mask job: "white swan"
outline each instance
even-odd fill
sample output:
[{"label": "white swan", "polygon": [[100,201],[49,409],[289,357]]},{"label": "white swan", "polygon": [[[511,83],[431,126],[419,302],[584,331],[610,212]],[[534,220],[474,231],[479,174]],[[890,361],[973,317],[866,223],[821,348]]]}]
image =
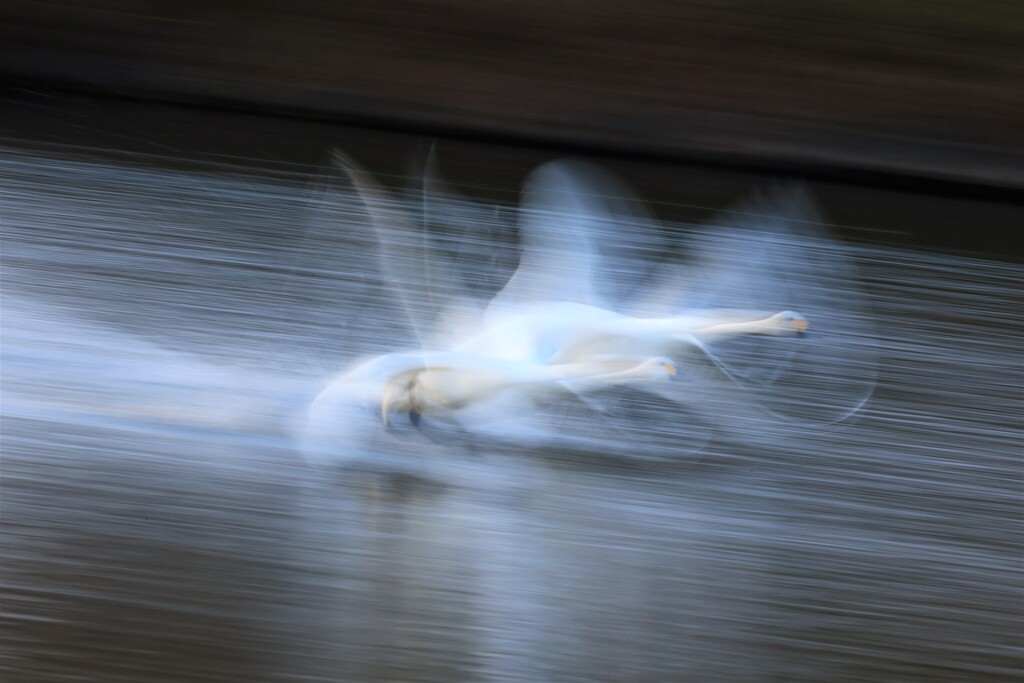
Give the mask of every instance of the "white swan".
[{"label": "white swan", "polygon": [[421,416],[446,418],[469,406],[481,406],[496,398],[506,398],[509,393],[534,404],[549,396],[568,391],[580,394],[632,382],[667,381],[677,374],[677,365],[667,358],[655,357],[639,363],[626,357],[608,356],[570,364],[534,365],[488,357],[463,354],[444,354],[442,358],[432,360],[422,367],[403,372],[388,378],[381,393],[381,415],[386,427],[390,412],[407,412],[415,424]]},{"label": "white swan", "polygon": [[[700,310],[684,316],[633,317],[616,310],[631,307],[629,299],[648,298],[651,289],[665,285],[657,281],[634,287],[630,297],[608,284],[638,278],[651,267],[646,261],[657,249],[656,236],[639,202],[617,179],[586,163],[558,161],[539,166],[525,181],[520,212],[519,235],[522,246],[519,267],[498,294],[488,303],[479,332],[458,344],[456,348],[534,362],[574,362],[586,360],[587,354],[669,355],[693,334],[704,344],[743,335],[799,336],[809,329],[806,317],[791,311]],[[442,195],[451,194],[437,176],[436,163],[431,153],[425,179],[432,200],[446,202]],[[677,287],[681,284],[676,277],[670,284]]]},{"label": "white swan", "polygon": [[[858,413],[874,391],[878,354],[869,314],[857,277],[840,243],[828,237],[824,223],[807,192],[799,187],[784,188],[736,207],[715,219],[713,228],[693,231],[690,264],[657,261],[657,249],[629,249],[631,236],[646,243],[653,238],[646,219],[630,211],[635,204],[628,189],[586,167],[555,162],[538,168],[526,183],[519,232],[525,246],[519,269],[488,306],[483,328],[459,347],[539,362],[577,362],[592,354],[667,355],[680,362],[680,354],[692,349],[719,371],[718,377],[740,387],[763,408],[786,419],[824,425],[842,421]],[[624,273],[644,283],[625,296],[612,296],[603,281],[619,278]],[[703,392],[693,385],[690,392],[674,391],[667,397],[697,405]],[[778,339],[802,336],[813,326],[815,338],[799,345]],[[652,392],[664,395],[660,385],[651,385]],[[549,237],[564,229],[568,235]]]},{"label": "white swan", "polygon": [[387,426],[390,414],[397,412],[408,413],[414,422],[421,416],[448,418],[464,408],[482,403],[506,393],[516,393],[533,401],[570,389],[577,392],[596,391],[606,387],[641,381],[667,381],[677,373],[677,366],[668,358],[650,358],[641,362],[621,357],[607,357],[579,363],[546,366],[506,360],[465,352],[389,353],[360,364],[332,381],[313,402],[313,410],[324,404],[341,402],[370,408],[379,413],[382,422]]},{"label": "white swan", "polygon": [[[536,409],[541,401],[570,391],[580,394],[636,382],[667,382],[677,373],[677,366],[666,358],[651,358],[641,362],[626,358],[603,358],[584,363],[549,366],[533,365],[463,352],[390,353],[368,360],[332,380],[313,401],[307,411],[303,429],[304,451],[312,462],[334,461],[352,454],[376,442],[390,426],[390,417],[398,412],[408,415],[410,423],[418,427],[422,416],[451,423],[465,430],[490,429],[490,423],[516,421]],[[394,447],[394,442],[372,450],[387,451]]]},{"label": "white swan", "polygon": [[680,352],[692,349],[695,340],[704,344],[740,336],[798,337],[807,332],[810,323],[798,312],[784,311],[774,314],[736,311],[708,311],[693,315],[659,318],[638,318],[583,304],[565,302],[540,304],[523,308],[519,314],[507,316],[460,345],[459,350],[477,353],[485,352],[498,358],[555,364],[585,362],[588,358],[615,355],[630,357],[675,356]]}]

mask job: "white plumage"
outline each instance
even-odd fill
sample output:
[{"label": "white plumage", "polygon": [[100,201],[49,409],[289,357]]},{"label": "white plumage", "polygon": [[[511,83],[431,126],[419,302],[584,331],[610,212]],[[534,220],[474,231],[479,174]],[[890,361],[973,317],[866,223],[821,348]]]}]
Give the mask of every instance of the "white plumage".
[{"label": "white plumage", "polygon": [[[798,312],[761,307],[766,289],[785,294],[773,269],[772,250],[782,245],[796,255],[802,249],[800,239],[785,233],[791,224],[775,219],[778,241],[758,226],[725,232],[726,238],[711,239],[702,264],[690,265],[688,281],[681,266],[650,262],[655,246],[645,250],[643,240],[654,240],[651,223],[627,189],[607,174],[578,163],[555,162],[543,165],[527,180],[519,214],[520,265],[494,295],[471,295],[457,285],[459,276],[432,245],[431,236],[400,208],[370,174],[339,153],[335,158],[362,197],[378,237],[381,269],[401,299],[423,348],[388,354],[365,362],[334,380],[315,400],[308,411],[306,438],[323,443],[329,434],[336,445],[359,438],[345,422],[359,420],[363,430],[387,427],[396,413],[405,413],[415,425],[422,418],[455,422],[468,429],[490,420],[515,420],[560,395],[583,396],[626,384],[679,398],[679,392],[660,389],[683,357],[703,359],[734,384],[747,384],[742,361],[733,366],[710,347],[729,340],[758,337],[779,338],[803,336],[812,322]],[[430,158],[424,185],[424,204],[451,199]],[[761,267],[762,287],[755,285],[736,251],[749,238],[752,267]],[[738,291],[737,282],[746,285],[744,308],[723,307],[720,295]],[[859,408],[870,392],[870,381],[863,395],[840,407],[840,419]],[[616,273],[631,278],[631,286],[609,286]],[[806,212],[807,202],[797,198],[785,210]],[[682,293],[702,306],[680,305]]]}]

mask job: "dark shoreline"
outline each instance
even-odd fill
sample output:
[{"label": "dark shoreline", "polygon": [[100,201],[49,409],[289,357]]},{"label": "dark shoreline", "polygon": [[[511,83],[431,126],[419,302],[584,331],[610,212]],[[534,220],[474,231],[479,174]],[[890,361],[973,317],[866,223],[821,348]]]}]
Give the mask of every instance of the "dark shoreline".
[{"label": "dark shoreline", "polygon": [[50,89],[40,84],[26,84],[0,91],[5,105],[2,130],[6,145],[27,148],[81,148],[90,155],[155,153],[152,163],[235,163],[255,169],[316,174],[326,169],[332,147],[344,148],[377,174],[402,176],[414,172],[414,159],[436,140],[443,169],[451,181],[492,201],[515,203],[520,181],[534,165],[554,156],[586,156],[617,171],[666,221],[703,222],[755,189],[792,181],[812,183],[833,225],[845,239],[1019,262],[1024,256],[1024,241],[1019,216],[1024,194],[1013,188],[988,185],[967,180],[940,179],[883,171],[757,158],[736,154],[675,156],[530,137],[492,136],[473,130],[413,125],[394,127],[387,121],[344,123],[339,118],[271,108],[252,111],[239,105],[197,106],[75,89]]},{"label": "dark shoreline", "polygon": [[587,156],[641,163],[701,166],[724,171],[782,176],[812,181],[825,182],[1024,206],[1024,166],[1019,174],[1005,173],[994,179],[966,173],[942,173],[932,170],[902,168],[882,163],[876,165],[852,162],[841,157],[810,157],[802,155],[773,155],[752,149],[717,149],[713,147],[661,147],[641,142],[582,136],[568,137],[542,131],[456,123],[440,119],[389,116],[355,111],[328,111],[163,92],[129,91],[89,87],[67,82],[9,82],[5,85],[14,93],[21,91],[54,96],[103,98],[138,104],[151,104],[227,114],[265,117],[304,124],[325,124],[385,133],[447,139],[484,145],[524,147],[567,155]]},{"label": "dark shoreline", "polygon": [[657,163],[693,164],[737,171],[794,175],[811,179],[1019,204],[1024,190],[1024,141],[1019,124],[1024,68],[1018,45],[1024,44],[1024,13],[1011,3],[972,7],[970,12],[920,0],[880,3],[846,0],[819,7],[797,0],[672,3],[638,0],[627,8],[615,1],[480,4],[457,0],[328,3],[323,0],[305,0],[285,6],[258,0],[240,4],[147,2],[144,7],[118,0],[99,5],[72,1],[61,4],[15,3],[0,9],[0,84],[168,103],[234,113],[251,113],[480,143],[515,145]]}]

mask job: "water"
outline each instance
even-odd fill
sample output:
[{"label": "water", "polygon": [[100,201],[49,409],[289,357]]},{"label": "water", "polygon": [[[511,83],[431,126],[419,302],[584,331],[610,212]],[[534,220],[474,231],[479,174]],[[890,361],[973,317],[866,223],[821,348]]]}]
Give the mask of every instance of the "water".
[{"label": "water", "polygon": [[[308,468],[294,441],[296,422],[327,376],[354,358],[415,343],[383,278],[367,265],[376,242],[357,203],[337,200],[318,151],[302,164],[252,152],[258,138],[229,129],[252,146],[246,159],[153,148],[171,138],[133,132],[131,146],[103,141],[103,151],[68,147],[118,127],[94,115],[82,137],[8,139],[3,154],[3,603],[5,680],[698,681],[838,680],[1015,680],[1021,675],[1021,324],[1021,267],[1005,261],[880,245],[875,230],[973,214],[995,225],[1011,220],[1000,206],[892,194],[866,210],[868,191],[822,185],[813,189],[840,224],[869,300],[880,351],[877,388],[858,418],[838,428],[795,428],[749,406],[733,416],[731,393],[712,399],[727,416],[706,428],[706,445],[684,458],[625,458],[614,444],[586,453],[426,439],[407,429],[404,448],[436,465],[433,477],[381,484]],[[674,220],[697,220],[750,184],[748,177],[633,168],[655,188],[693,176],[673,207],[654,206]],[[476,195],[509,201],[508,163],[522,169],[527,152],[455,151],[456,167],[494,168]],[[631,419],[638,448],[677,422],[661,411]],[[668,232],[669,249],[685,248],[684,232]],[[357,147],[374,142],[340,130]]]}]

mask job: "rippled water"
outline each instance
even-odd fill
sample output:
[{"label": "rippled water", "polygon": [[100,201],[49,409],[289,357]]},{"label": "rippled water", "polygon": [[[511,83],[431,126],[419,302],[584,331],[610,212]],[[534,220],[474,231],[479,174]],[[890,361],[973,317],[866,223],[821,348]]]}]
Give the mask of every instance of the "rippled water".
[{"label": "rippled water", "polygon": [[[1013,680],[1021,675],[1021,564],[1022,268],[1002,262],[861,244],[851,254],[869,297],[880,353],[877,389],[857,420],[834,428],[796,428],[750,406],[701,431],[705,447],[682,458],[631,458],[612,449],[581,453],[426,439],[410,429],[394,437],[441,468],[428,480],[367,482],[309,468],[294,444],[296,422],[327,376],[355,357],[414,344],[387,284],[370,264],[377,240],[357,203],[338,200],[325,172],[295,167],[284,171],[105,152],[102,158],[55,148],[30,152],[11,146],[0,155],[3,183],[3,600],[5,680],[285,680],[518,681]],[[630,415],[638,446],[692,416]],[[493,273],[515,262],[499,252],[463,257],[492,260]],[[467,214],[455,221],[499,221],[502,208],[485,217]],[[711,404],[727,413],[735,403],[726,393]],[[687,232],[675,231],[668,249],[683,249]]]}]

